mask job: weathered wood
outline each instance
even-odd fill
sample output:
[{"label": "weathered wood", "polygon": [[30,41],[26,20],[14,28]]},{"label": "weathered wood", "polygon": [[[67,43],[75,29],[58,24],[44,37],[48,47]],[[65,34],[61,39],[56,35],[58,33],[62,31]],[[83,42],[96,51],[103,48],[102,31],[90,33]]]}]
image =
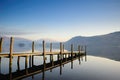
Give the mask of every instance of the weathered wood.
[{"label": "weathered wood", "polygon": [[33,40],[32,45],[32,53],[34,53],[34,45],[35,45]]},{"label": "weathered wood", "polygon": [[64,43],[63,45],[63,53],[64,51]]},{"label": "weathered wood", "polygon": [[71,57],[73,57],[73,44],[71,44]]},{"label": "weathered wood", "polygon": [[[53,54],[50,54],[50,62],[54,61],[53,60]],[[50,53],[52,53],[52,43],[50,43]]]},{"label": "weathered wood", "polygon": [[81,46],[81,51],[83,51],[83,46]]},{"label": "weathered wood", "polygon": [[52,43],[50,43],[50,52],[52,52]]},{"label": "weathered wood", "polygon": [[87,53],[86,49],[87,51],[86,47],[87,48],[85,44],[85,51],[84,49],[85,53],[86,56],[86,51]]},{"label": "weathered wood", "polygon": [[0,52],[2,52],[2,50],[3,38],[1,36],[0,41]]},{"label": "weathered wood", "polygon": [[12,80],[12,73],[11,75],[12,71],[12,59],[13,55],[12,57],[13,49],[13,37],[11,37],[10,40],[10,51],[9,58],[10,56],[9,61],[9,71],[10,77]]},{"label": "weathered wood", "polygon": [[[32,43],[32,53],[34,53],[34,40]],[[32,67],[34,64],[34,55],[32,55]],[[29,64],[31,63],[31,57],[30,55]],[[31,66],[31,65],[30,64],[30,66]]]},{"label": "weathered wood", "polygon": [[45,55],[45,41],[43,39],[43,61],[45,61],[46,60]]},{"label": "weathered wood", "polygon": [[62,42],[60,42],[60,54],[62,54]]},{"label": "weathered wood", "polygon": [[78,51],[80,55],[80,45],[78,45]]},{"label": "weathered wood", "polygon": [[10,67],[12,64],[12,60],[13,48],[13,40],[14,40],[12,36],[10,39],[10,54],[9,55],[10,59],[9,57]]},{"label": "weathered wood", "polygon": [[60,42],[60,58],[61,60],[63,56],[62,51],[62,42]]}]

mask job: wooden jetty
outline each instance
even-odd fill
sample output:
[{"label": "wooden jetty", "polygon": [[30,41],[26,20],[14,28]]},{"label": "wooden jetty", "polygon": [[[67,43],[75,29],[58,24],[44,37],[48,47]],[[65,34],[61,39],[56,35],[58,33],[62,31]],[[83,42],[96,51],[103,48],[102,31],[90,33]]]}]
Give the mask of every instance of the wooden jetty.
[{"label": "wooden jetty", "polygon": [[[0,39],[0,59],[3,58],[9,58],[9,74],[4,74],[6,75],[0,74],[0,78],[7,79],[5,78],[12,80],[16,80],[24,78],[32,75],[35,74],[42,72],[43,72],[43,75],[46,70],[50,70],[51,69],[62,65],[74,60],[78,58],[80,58],[80,56],[84,56],[85,55],[86,57],[86,46],[85,46],[83,51],[83,45],[82,48],[79,44],[78,49],[77,51],[74,51],[74,47],[72,43],[71,46],[71,51],[64,51],[64,44],[60,42],[60,51],[58,52],[53,52],[52,49],[52,43],[50,43],[50,49],[49,53],[47,50],[46,52],[46,48],[45,45],[46,47],[45,41],[42,42],[43,52],[35,52],[34,47],[34,40],[32,43],[32,50],[31,54],[29,51],[29,53],[25,52],[23,54],[23,52],[21,53],[13,52],[13,45],[14,39],[12,36],[10,39],[10,45],[9,54],[7,53],[2,53],[2,50],[3,38]],[[36,66],[34,64],[34,56],[43,56],[43,63],[42,65]],[[13,63],[12,59],[17,56],[18,57],[17,62],[18,67],[18,71],[16,72],[12,72],[12,63]],[[20,57],[25,57],[25,69],[23,70],[19,70],[20,62]],[[49,55],[50,57],[50,63],[46,63],[46,55]],[[56,55],[57,55],[57,61],[54,61],[54,60],[53,56]],[[29,60],[29,65],[30,65],[28,69],[28,62]]]}]

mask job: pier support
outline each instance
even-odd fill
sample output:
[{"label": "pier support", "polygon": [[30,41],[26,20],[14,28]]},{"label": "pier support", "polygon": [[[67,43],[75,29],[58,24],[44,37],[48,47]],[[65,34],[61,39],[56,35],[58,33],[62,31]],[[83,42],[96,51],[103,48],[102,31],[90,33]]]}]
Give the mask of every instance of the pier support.
[{"label": "pier support", "polygon": [[60,59],[64,58],[63,57],[62,50],[62,42],[60,42]]},{"label": "pier support", "polygon": [[13,40],[14,40],[12,36],[10,39],[10,48],[9,61],[9,69],[10,79],[12,79],[12,73],[11,75],[12,71],[12,59],[13,55],[12,57],[13,49]]},{"label": "pier support", "polygon": [[[34,40],[32,43],[32,53],[34,53]],[[32,66],[34,66],[34,56],[32,54]],[[31,55],[29,61],[30,67],[31,65]]]},{"label": "pier support", "polygon": [[0,38],[0,52],[1,54],[2,50],[3,38]]},{"label": "pier support", "polygon": [[[50,62],[54,61],[53,60],[53,54],[50,54]],[[50,53],[52,53],[52,43],[50,43]]]},{"label": "pier support", "polygon": [[71,58],[73,58],[73,44],[71,44]]},{"label": "pier support", "polygon": [[43,63],[46,63],[45,51],[45,41],[43,39]]},{"label": "pier support", "polygon": [[80,56],[80,45],[78,45],[78,56]]}]

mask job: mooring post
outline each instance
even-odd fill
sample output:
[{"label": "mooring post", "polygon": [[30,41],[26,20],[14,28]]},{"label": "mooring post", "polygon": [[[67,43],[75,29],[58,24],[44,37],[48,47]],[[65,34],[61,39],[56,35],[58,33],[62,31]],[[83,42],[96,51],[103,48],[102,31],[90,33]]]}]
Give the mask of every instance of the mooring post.
[{"label": "mooring post", "polygon": [[[34,40],[32,43],[32,53],[34,53]],[[32,67],[34,64],[34,56],[32,54]],[[31,55],[29,61],[30,67],[31,65]]]},{"label": "mooring post", "polygon": [[52,43],[50,43],[50,51],[52,54]]},{"label": "mooring post", "polygon": [[44,60],[43,64],[46,60],[45,53],[45,41],[43,39],[43,62]]},{"label": "mooring post", "polygon": [[[53,61],[53,54],[50,54],[50,62]],[[50,43],[50,53],[52,53],[52,43]]]},{"label": "mooring post", "polygon": [[62,42],[60,42],[60,58],[61,60],[63,56],[62,53]]},{"label": "mooring post", "polygon": [[65,55],[66,58],[66,54],[64,54],[64,43],[62,48],[63,48],[62,52],[63,50],[63,59]]},{"label": "mooring post", "polygon": [[64,43],[63,45],[63,53],[64,51]]},{"label": "mooring post", "polygon": [[61,52],[62,48],[62,43],[60,41],[60,60],[62,57],[62,50]]},{"label": "mooring post", "polygon": [[78,54],[80,57],[80,45],[78,45]]},{"label": "mooring post", "polygon": [[12,36],[10,39],[10,48],[9,61],[9,67],[10,79],[12,79],[12,73],[11,75],[12,71],[12,60],[13,54],[12,56],[13,50],[13,40],[14,40]]},{"label": "mooring post", "polygon": [[83,51],[83,46],[81,46],[81,51]]},{"label": "mooring post", "polygon": [[85,44],[85,56],[86,54],[86,48],[87,48]]},{"label": "mooring post", "polygon": [[71,44],[71,58],[73,58],[73,44]]},{"label": "mooring post", "polygon": [[[1,54],[2,50],[3,38],[1,36],[0,43],[0,52]],[[0,58],[0,68],[1,66],[1,56]],[[0,71],[1,73],[1,68]]]},{"label": "mooring post", "polygon": [[13,55],[12,57],[13,47],[13,37],[11,37],[10,40],[10,59],[9,57],[10,61],[10,67],[12,64],[12,59]]},{"label": "mooring post", "polygon": [[1,36],[0,41],[0,52],[1,54],[2,50],[3,38]]}]

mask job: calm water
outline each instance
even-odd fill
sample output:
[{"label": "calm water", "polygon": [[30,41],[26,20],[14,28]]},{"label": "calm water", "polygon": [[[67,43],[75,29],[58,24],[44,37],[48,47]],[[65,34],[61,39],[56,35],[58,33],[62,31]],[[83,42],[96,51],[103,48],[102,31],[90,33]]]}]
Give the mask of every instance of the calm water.
[{"label": "calm water", "polygon": [[[45,73],[39,73],[32,76],[30,76],[26,78],[22,79],[25,80],[120,80],[120,62],[111,60],[109,59],[97,57],[91,56],[87,56],[87,61],[85,61],[85,57],[78,59],[74,60],[74,61],[52,69],[52,71],[49,70],[44,72]],[[9,72],[9,63],[8,65],[9,59],[5,58],[4,60],[2,57],[1,61],[0,66],[1,64],[0,70],[1,74],[8,74]],[[13,58],[12,72],[16,72],[17,68],[17,64],[16,59],[18,58]],[[43,57],[39,58],[41,57],[35,57],[35,65],[39,65],[43,63],[42,58]],[[21,58],[20,63],[20,70],[24,69],[25,67],[25,63],[24,65],[25,59],[23,58]],[[47,55],[47,62],[49,62],[49,58]],[[56,56],[55,55],[54,60],[56,60]],[[0,80],[2,80],[2,78],[0,78]]]}]

